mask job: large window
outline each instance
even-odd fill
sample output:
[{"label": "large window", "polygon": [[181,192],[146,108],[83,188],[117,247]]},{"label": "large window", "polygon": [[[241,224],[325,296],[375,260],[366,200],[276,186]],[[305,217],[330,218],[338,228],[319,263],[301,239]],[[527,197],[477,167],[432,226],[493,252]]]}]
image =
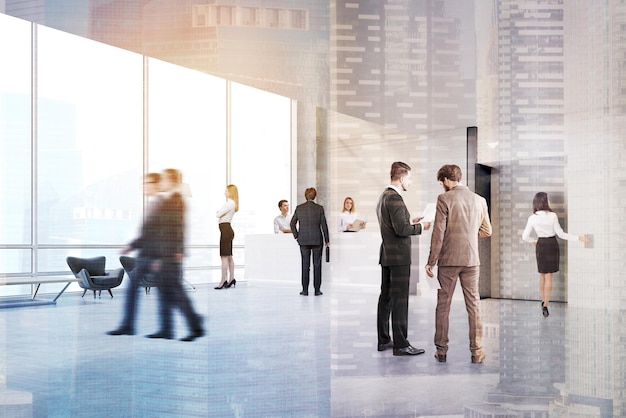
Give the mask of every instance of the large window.
[{"label": "large window", "polygon": [[[144,212],[142,189],[144,173],[177,167],[182,173],[187,206],[186,254],[185,269],[204,272],[188,277],[191,282],[213,281],[220,270],[219,231],[215,214],[225,201],[224,190],[229,181],[238,184],[241,194],[241,210],[234,222],[237,267],[245,265],[243,246],[247,233],[272,233],[272,218],[278,213],[277,200],[291,196],[291,100],[233,83],[230,92],[225,80],[0,14],[0,105],[0,276],[69,274],[65,256],[107,256],[107,268],[117,268],[119,252],[138,232]],[[0,295],[14,292],[16,287],[0,287]]]},{"label": "large window", "polygon": [[31,108],[30,104],[31,90],[31,57],[30,52],[31,36],[29,23],[0,14],[0,56],[2,60],[0,67],[0,248],[5,248],[0,251],[0,273],[29,273],[31,269],[31,254],[30,247],[32,234],[31,225]]},{"label": "large window", "polygon": [[166,168],[175,168],[181,170],[187,191],[186,232],[186,244],[192,247],[187,253],[186,267],[201,267],[220,264],[218,250],[206,249],[207,245],[219,245],[219,232],[215,213],[224,200],[223,192],[226,185],[226,84],[225,80],[150,58],[148,74],[149,86],[148,120],[149,143],[148,148],[148,171],[160,171]]},{"label": "large window", "polygon": [[[84,246],[89,245],[122,245],[134,234],[142,215],[142,200],[141,191],[143,134],[143,69],[142,56],[48,28],[40,27],[37,52],[37,176],[36,180],[37,200],[37,238],[40,245]],[[48,266],[41,257],[37,265],[44,270],[55,270],[51,265],[58,265],[58,258]],[[80,250],[68,249],[74,255],[80,255]]]},{"label": "large window", "polygon": [[[238,186],[240,198],[240,209],[235,221],[237,225],[235,242],[244,243],[245,234],[254,233],[273,233],[273,219],[280,213],[277,204],[280,199],[290,200],[291,182],[291,126],[290,122],[291,100],[281,96],[269,94],[257,89],[233,83],[231,91],[232,103],[232,182]],[[295,202],[290,203],[295,209]]]}]

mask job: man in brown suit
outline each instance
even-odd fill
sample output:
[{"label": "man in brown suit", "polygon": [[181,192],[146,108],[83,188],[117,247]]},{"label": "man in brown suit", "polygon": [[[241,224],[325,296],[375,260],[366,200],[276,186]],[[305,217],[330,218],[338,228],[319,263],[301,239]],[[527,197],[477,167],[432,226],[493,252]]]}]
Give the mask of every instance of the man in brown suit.
[{"label": "man in brown suit", "polygon": [[467,186],[461,185],[462,171],[457,165],[444,165],[438,170],[437,179],[446,191],[438,197],[431,241],[430,254],[425,268],[428,277],[434,277],[433,267],[438,264],[438,280],[441,287],[438,291],[436,314],[436,328],[434,340],[437,351],[434,357],[440,362],[445,362],[448,348],[449,311],[457,279],[460,281],[468,314],[471,358],[472,363],[482,363],[485,357],[482,347],[482,327],[479,304],[479,271],[480,267],[478,243],[478,238],[489,237],[492,232],[487,205],[485,199],[469,190]]}]

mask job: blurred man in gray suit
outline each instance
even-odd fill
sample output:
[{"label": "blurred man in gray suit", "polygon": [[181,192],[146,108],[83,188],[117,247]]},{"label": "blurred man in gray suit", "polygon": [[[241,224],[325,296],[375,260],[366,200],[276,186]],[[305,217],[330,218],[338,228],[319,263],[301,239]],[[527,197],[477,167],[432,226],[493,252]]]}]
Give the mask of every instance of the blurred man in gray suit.
[{"label": "blurred man in gray suit", "polygon": [[314,203],[317,193],[315,188],[307,188],[305,192],[306,202],[297,206],[290,223],[291,230],[300,247],[302,263],[302,290],[299,295],[307,296],[308,294],[310,263],[311,255],[313,259],[313,265],[315,297],[321,295],[322,268],[321,266],[323,245],[329,246],[329,234],[323,206]]},{"label": "blurred man in gray suit", "polygon": [[436,328],[434,340],[437,350],[435,357],[439,362],[445,362],[448,348],[448,336],[450,307],[457,279],[460,281],[464,296],[468,315],[471,358],[471,363],[482,363],[485,357],[482,347],[482,326],[479,305],[479,278],[480,266],[478,243],[478,238],[489,237],[492,232],[486,200],[461,184],[462,172],[457,165],[444,165],[438,170],[437,179],[446,191],[438,196],[429,257],[425,267],[428,277],[434,277],[433,267],[438,264],[438,280],[441,287],[438,291],[436,314]]},{"label": "blurred man in gray suit", "polygon": [[[377,205],[377,215],[382,239],[379,262],[382,270],[381,285],[381,292],[379,298],[377,315],[378,351],[383,351],[389,348],[393,348],[393,356],[424,354],[424,350],[411,346],[407,339],[408,327],[408,308],[411,256],[411,236],[421,234],[422,230],[429,229],[430,223],[419,224],[420,218],[412,220],[400,193],[407,190],[411,183],[411,168],[404,162],[394,162],[391,167],[390,174],[391,183],[381,195]],[[391,314],[393,337],[392,341],[389,332],[389,320]]]}]

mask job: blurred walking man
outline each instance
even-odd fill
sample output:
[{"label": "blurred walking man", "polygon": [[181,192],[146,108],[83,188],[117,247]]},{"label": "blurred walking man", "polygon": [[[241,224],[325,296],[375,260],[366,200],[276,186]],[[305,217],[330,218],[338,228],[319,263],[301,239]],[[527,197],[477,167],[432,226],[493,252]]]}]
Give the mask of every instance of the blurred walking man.
[{"label": "blurred walking man", "polygon": [[160,237],[163,255],[159,283],[160,309],[160,330],[146,337],[151,338],[171,339],[174,337],[172,312],[177,307],[185,317],[189,330],[189,335],[181,339],[181,341],[192,341],[204,335],[205,331],[202,325],[202,317],[196,313],[190,300],[183,287],[183,271],[182,267],[183,257],[185,222],[184,218],[185,206],[183,198],[179,190],[182,178],[181,173],[174,169],[168,169],[163,172],[161,184],[163,202],[161,206],[162,226]]},{"label": "blurred walking man", "polygon": [[144,179],[144,194],[148,200],[148,206],[139,236],[120,252],[126,254],[134,250],[138,250],[135,267],[129,274],[129,282],[126,293],[124,316],[120,325],[117,329],[108,332],[109,335],[135,335],[135,322],[137,307],[137,301],[138,289],[141,285],[142,278],[147,274],[157,271],[159,267],[159,261],[163,256],[159,242],[159,234],[161,229],[160,206],[160,200],[158,196],[161,178],[160,173],[147,173]]}]

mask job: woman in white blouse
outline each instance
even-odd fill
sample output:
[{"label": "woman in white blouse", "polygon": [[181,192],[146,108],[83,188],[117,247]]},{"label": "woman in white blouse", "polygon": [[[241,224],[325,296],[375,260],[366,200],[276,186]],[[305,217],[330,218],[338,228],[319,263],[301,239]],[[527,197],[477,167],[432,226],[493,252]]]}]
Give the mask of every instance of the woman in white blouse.
[{"label": "woman in white blouse", "polygon": [[[358,218],[358,214],[355,210],[354,200],[350,197],[346,197],[344,200],[343,207],[342,211],[338,217],[338,226],[337,228],[339,232],[351,232],[350,230],[353,226],[353,222]],[[361,228],[365,228],[366,223],[362,221]]]},{"label": "woman in white blouse", "polygon": [[[215,213],[218,219],[220,234],[221,279],[219,285],[214,289],[219,289],[228,288],[236,285],[236,281],[234,277],[234,263],[232,255],[232,244],[234,237],[234,232],[231,226],[231,222],[239,207],[238,189],[235,185],[231,184],[226,187],[225,193],[226,203]],[[227,273],[230,273],[230,281],[227,280]]]},{"label": "woman in white blouse", "polygon": [[[522,237],[524,241],[533,243],[536,248],[536,255],[538,270],[540,277],[540,288],[542,303],[542,312],[544,317],[549,316],[548,306],[552,288],[552,283],[553,273],[559,272],[559,260],[560,256],[559,247],[555,235],[565,240],[578,240],[584,242],[590,242],[589,238],[583,235],[579,236],[565,233],[559,223],[557,215],[553,212],[549,204],[548,195],[544,192],[538,192],[533,199],[533,213],[528,219],[527,224],[523,232]],[[538,238],[532,238],[530,234],[534,230]]]}]

